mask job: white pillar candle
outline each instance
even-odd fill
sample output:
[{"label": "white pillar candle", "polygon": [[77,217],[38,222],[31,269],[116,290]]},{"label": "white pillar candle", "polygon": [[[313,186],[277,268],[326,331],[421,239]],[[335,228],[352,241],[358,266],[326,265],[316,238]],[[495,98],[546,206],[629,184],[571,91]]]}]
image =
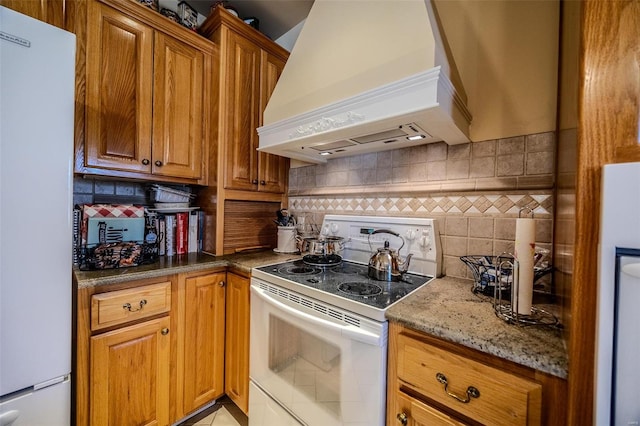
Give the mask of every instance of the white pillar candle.
[{"label": "white pillar candle", "polygon": [[518,218],[516,222],[515,249],[515,257],[519,263],[516,288],[512,292],[512,309],[517,311],[519,315],[530,315],[531,313],[533,290],[534,264],[535,244],[535,221],[531,218]]}]

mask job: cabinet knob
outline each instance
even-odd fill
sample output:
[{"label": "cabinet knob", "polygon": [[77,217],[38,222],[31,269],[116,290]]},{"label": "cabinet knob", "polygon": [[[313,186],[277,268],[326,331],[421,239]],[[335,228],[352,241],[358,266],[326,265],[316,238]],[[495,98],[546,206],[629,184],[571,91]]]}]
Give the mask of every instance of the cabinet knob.
[{"label": "cabinet knob", "polygon": [[157,167],[161,167],[163,165],[162,161],[158,160],[157,161],[156,159],[155,164]]},{"label": "cabinet knob", "polygon": [[219,287],[223,287],[225,286],[225,282],[226,281],[222,280],[218,283]]},{"label": "cabinet knob", "polygon": [[258,184],[258,180],[257,179],[253,179],[255,180],[252,180],[252,184],[257,185]]},{"label": "cabinet knob", "polygon": [[165,327],[165,328],[162,329],[161,332],[162,335],[167,335],[169,333],[169,329]]},{"label": "cabinet knob", "polygon": [[407,413],[402,412],[402,413],[397,414],[397,420],[404,426],[406,426],[408,422],[408,418],[406,414]]},{"label": "cabinet knob", "polygon": [[471,400],[471,398],[479,398],[480,394],[479,390],[473,386],[469,386],[466,391],[466,395],[464,398],[449,391],[448,388],[448,380],[444,374],[438,372],[436,375],[436,380],[440,383],[444,385],[444,390],[447,394],[447,395],[456,400],[462,403],[469,403]]},{"label": "cabinet knob", "polygon": [[261,180],[260,183],[260,185],[264,185],[262,186],[266,185],[266,181],[265,180]]},{"label": "cabinet knob", "polygon": [[148,166],[150,162],[148,158],[147,160],[146,158],[142,160],[141,163],[146,166],[147,164]]}]

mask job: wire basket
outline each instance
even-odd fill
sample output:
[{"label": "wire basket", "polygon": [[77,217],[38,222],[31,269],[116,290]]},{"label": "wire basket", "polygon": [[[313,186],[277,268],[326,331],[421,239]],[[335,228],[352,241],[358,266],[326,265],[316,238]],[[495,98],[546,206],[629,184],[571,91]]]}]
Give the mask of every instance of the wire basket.
[{"label": "wire basket", "polygon": [[[466,264],[473,274],[474,280],[473,293],[481,293],[487,296],[493,296],[496,285],[496,280],[500,281],[499,289],[503,291],[510,290],[513,283],[513,264],[514,256],[510,254],[503,254],[498,256],[488,255],[471,255],[459,257],[461,261]],[[534,287],[536,281],[553,271],[552,266],[534,268]],[[498,274],[498,266],[501,266],[500,270],[500,274]]]},{"label": "wire basket", "polygon": [[130,267],[153,263],[157,261],[159,256],[159,246],[157,242],[153,243],[141,242],[111,242],[88,247],[82,247],[78,248],[78,266],[80,270],[99,270]]}]

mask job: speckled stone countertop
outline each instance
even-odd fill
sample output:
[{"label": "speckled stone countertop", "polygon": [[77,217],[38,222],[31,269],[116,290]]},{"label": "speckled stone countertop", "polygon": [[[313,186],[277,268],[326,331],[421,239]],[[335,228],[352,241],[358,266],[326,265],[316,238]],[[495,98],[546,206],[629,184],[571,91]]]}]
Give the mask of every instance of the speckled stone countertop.
[{"label": "speckled stone countertop", "polygon": [[[568,364],[566,351],[559,331],[545,327],[520,327],[509,324],[496,316],[489,299],[482,299],[471,292],[471,281],[444,277],[433,281],[392,306],[386,313],[387,318],[419,331],[508,360],[563,378],[567,377]],[[254,267],[283,262],[301,257],[297,255],[277,254],[272,251],[251,252],[216,257],[204,254],[193,254],[169,257],[163,256],[154,264],[128,268],[94,271],[74,270],[78,288],[112,284],[128,281],[221,267],[228,267],[247,273]]]},{"label": "speckled stone countertop", "polygon": [[565,379],[567,378],[568,366],[567,352],[559,331],[551,327],[529,326],[518,326],[507,322],[496,316],[491,299],[476,295],[471,291],[472,281],[445,277],[434,280],[391,307],[386,313],[386,317],[405,326],[439,338],[487,353]]},{"label": "speckled stone countertop", "polygon": [[127,268],[89,271],[84,271],[74,268],[74,273],[78,288],[92,287],[119,283],[127,281],[158,277],[173,274],[191,272],[218,267],[227,267],[248,273],[254,267],[283,262],[301,257],[297,255],[285,254],[278,254],[272,251],[259,251],[261,252],[243,253],[221,256],[213,256],[201,253],[167,257],[162,255],[158,261],[152,264]]}]

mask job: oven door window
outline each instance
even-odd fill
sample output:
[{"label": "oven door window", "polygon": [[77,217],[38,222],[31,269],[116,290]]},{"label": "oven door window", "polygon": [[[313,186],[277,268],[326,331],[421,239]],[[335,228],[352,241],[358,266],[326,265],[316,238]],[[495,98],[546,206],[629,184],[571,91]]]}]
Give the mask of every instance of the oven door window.
[{"label": "oven door window", "polygon": [[311,309],[286,301],[265,292],[256,292],[252,287],[251,350],[250,374],[253,381],[276,400],[281,405],[309,425],[337,425],[355,423],[376,425],[384,416],[384,395],[386,363],[386,347],[383,341],[386,336],[386,326],[377,338],[370,332],[360,332],[356,328]]}]

